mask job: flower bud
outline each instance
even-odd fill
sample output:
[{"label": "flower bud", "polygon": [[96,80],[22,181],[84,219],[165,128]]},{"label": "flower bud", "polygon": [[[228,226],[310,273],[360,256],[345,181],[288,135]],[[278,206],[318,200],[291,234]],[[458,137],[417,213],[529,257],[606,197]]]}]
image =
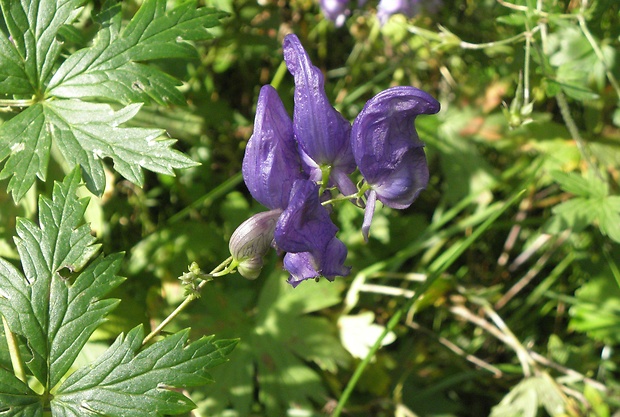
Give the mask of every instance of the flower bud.
[{"label": "flower bud", "polygon": [[244,277],[248,279],[256,279],[262,270],[264,257],[272,245],[276,223],[282,211],[281,209],[276,209],[256,214],[241,224],[232,235],[229,244],[229,249],[237,268],[238,272]]}]

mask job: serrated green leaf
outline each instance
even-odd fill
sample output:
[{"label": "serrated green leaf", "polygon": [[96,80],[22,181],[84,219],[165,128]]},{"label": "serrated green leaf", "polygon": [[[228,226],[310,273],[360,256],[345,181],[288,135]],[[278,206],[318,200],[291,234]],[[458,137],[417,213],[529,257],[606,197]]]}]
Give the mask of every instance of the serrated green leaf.
[{"label": "serrated green leaf", "polygon": [[[620,243],[620,210],[615,202],[616,200],[610,202],[611,196],[602,200],[597,210],[598,216],[599,227],[602,233],[616,242]],[[616,199],[620,198],[620,197],[616,197]]]},{"label": "serrated green leaf", "polygon": [[[74,11],[84,0],[23,0],[19,1],[1,0],[0,4],[7,27],[11,36],[12,42],[21,61],[20,66],[27,77],[34,93],[39,93],[49,78],[59,56],[62,45],[56,38],[59,29],[74,17]],[[1,50],[5,50],[5,44]]]},{"label": "serrated green leaf", "polygon": [[165,414],[179,414],[195,408],[193,402],[181,393],[172,389],[201,385],[212,381],[208,369],[226,361],[225,356],[229,354],[236,344],[235,340],[213,341],[213,337],[204,337],[188,345],[188,330],[182,331],[163,339],[140,351],[144,335],[141,326],[132,329],[127,335],[120,335],[111,347],[94,364],[76,371],[61,385],[51,402],[53,416],[79,416],[89,412],[112,417],[119,416],[128,417],[161,416]]},{"label": "serrated green leaf", "polygon": [[8,371],[0,367],[0,415],[5,416],[25,416],[34,417],[41,416],[43,411],[43,407],[37,394],[30,389],[27,384],[21,381]]},{"label": "serrated green leaf", "polygon": [[53,139],[68,166],[81,165],[87,187],[93,193],[101,195],[105,187],[103,158],[112,158],[116,171],[138,186],[143,184],[142,168],[168,175],[174,175],[174,169],[185,168],[198,165],[189,158],[170,147],[176,140],[168,139],[157,139],[165,133],[160,129],[134,128],[119,127],[139,111],[141,104],[133,104],[116,111],[109,105],[83,102],[78,100],[57,100],[34,105],[0,126],[0,137],[4,138],[0,146],[0,160],[9,157],[0,175],[0,179],[10,178],[8,189],[16,201],[20,200],[35,182],[36,176],[44,180]]},{"label": "serrated green leaf", "polygon": [[49,84],[48,95],[66,98],[101,98],[126,104],[130,102],[154,100],[162,104],[167,102],[182,103],[182,96],[176,88],[178,81],[154,68],[147,67],[136,62],[170,58],[190,58],[196,55],[195,48],[187,41],[197,41],[209,39],[211,35],[206,29],[215,26],[225,14],[210,8],[195,8],[194,2],[185,2],[169,12],[165,12],[166,0],[147,0],[142,5],[134,17],[125,28],[120,30],[121,9],[119,3],[108,1],[96,19],[102,26],[92,46],[81,50],[70,56],[60,67]]},{"label": "serrated green leaf", "polygon": [[576,196],[588,199],[597,199],[606,198],[608,195],[608,184],[602,179],[590,172],[588,172],[583,176],[573,172],[552,171],[550,174],[555,181],[559,183],[560,187],[564,190]]},{"label": "serrated green leaf", "polygon": [[39,226],[26,219],[18,219],[16,243],[23,267],[23,274],[8,262],[0,258],[0,313],[5,317],[12,332],[26,340],[31,357],[25,364],[47,392],[55,387],[68,370],[89,337],[105,316],[116,304],[116,300],[101,300],[103,296],[122,282],[122,278],[116,276],[122,255],[101,256],[91,261],[100,246],[95,244],[88,225],[80,224],[87,205],[87,199],[78,200],[75,196],[80,183],[79,169],[75,169],[61,184],[55,183],[52,200],[41,196],[39,203]]},{"label": "serrated green leaf", "polygon": [[14,45],[4,33],[0,30],[0,94],[23,95],[32,95],[33,89],[25,72],[23,61],[15,49]]},{"label": "serrated green leaf", "polygon": [[525,378],[514,387],[510,391],[497,406],[493,407],[490,417],[537,417],[539,407],[544,407],[550,416],[555,416],[564,415],[566,406],[564,398],[556,383],[547,374],[542,374],[541,376],[537,376]]}]

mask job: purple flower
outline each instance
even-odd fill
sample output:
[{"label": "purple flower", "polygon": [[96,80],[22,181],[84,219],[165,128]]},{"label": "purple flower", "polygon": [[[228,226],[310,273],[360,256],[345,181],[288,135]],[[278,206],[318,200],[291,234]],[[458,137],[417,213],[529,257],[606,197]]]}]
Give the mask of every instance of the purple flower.
[{"label": "purple flower", "polygon": [[323,74],[317,67],[313,66],[311,61],[296,35],[290,34],[285,37],[283,44],[284,58],[289,71],[293,75],[295,82],[293,128],[295,137],[298,143],[303,164],[313,181],[317,182],[323,179],[324,170],[328,170],[333,181],[343,193],[347,194],[357,191],[347,175],[356,170],[350,142],[350,124],[330,103],[325,92]]},{"label": "purple flower", "polygon": [[366,239],[374,211],[375,199],[392,208],[401,209],[409,207],[417,197],[420,191],[426,187],[429,176],[428,168],[423,148],[424,144],[420,140],[415,129],[414,120],[419,114],[433,114],[439,112],[440,104],[426,92],[413,87],[394,87],[381,92],[368,101],[353,123],[351,138],[353,153],[360,172],[370,187],[362,231]]},{"label": "purple flower", "polygon": [[271,210],[256,214],[238,227],[231,238],[229,245],[233,260],[240,274],[247,278],[256,278],[263,266],[263,258],[271,245],[286,253],[284,263],[285,267],[291,274],[289,281],[294,287],[303,280],[323,275],[332,280],[335,275],[345,275],[350,271],[343,266],[347,252],[346,247],[335,236],[338,229],[332,222],[326,208],[321,205],[319,198],[319,188],[301,169],[301,162],[298,148],[294,138],[293,124],[274,88],[266,84],[261,90],[258,100],[253,133],[247,145],[242,167],[245,182],[253,197]]},{"label": "purple flower", "polygon": [[391,15],[399,13],[403,14],[408,17],[413,17],[417,12],[417,4],[420,0],[380,0],[380,1],[377,7],[377,16],[381,24],[385,24],[388,20]]},{"label": "purple flower", "polygon": [[275,231],[275,241],[278,249],[288,252],[284,258],[284,265],[291,275],[288,281],[294,287],[304,280],[324,276],[331,281],[336,276],[343,276],[349,274],[349,268],[343,266],[347,254],[347,250],[344,244],[336,238],[337,228],[331,220],[327,209],[320,204],[319,197],[319,187],[310,180],[297,180],[291,192],[291,198],[287,207],[278,220]]},{"label": "purple flower", "polygon": [[262,204],[270,209],[284,209],[288,203],[291,188],[294,182],[299,179],[308,178],[301,172],[301,163],[293,133],[293,124],[286,110],[275,89],[268,84],[261,88],[257,104],[253,133],[248,142],[245,153],[242,168],[244,180],[252,196]]},{"label": "purple flower", "polygon": [[350,15],[349,0],[320,0],[319,2],[323,15],[328,19],[334,22],[337,28],[338,27],[342,26],[347,16]]}]

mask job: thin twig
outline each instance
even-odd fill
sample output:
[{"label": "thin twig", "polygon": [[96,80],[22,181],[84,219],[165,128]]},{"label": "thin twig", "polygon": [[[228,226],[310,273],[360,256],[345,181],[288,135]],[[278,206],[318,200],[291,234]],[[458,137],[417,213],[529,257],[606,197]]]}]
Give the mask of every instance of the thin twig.
[{"label": "thin twig", "polygon": [[[194,293],[189,294],[181,304],[172,312],[152,331],[144,338],[142,344],[143,346],[156,336],[193,301],[199,296],[195,295],[205,286],[208,281],[203,279],[197,286]],[[232,259],[232,257],[230,257],[216,267],[209,275],[213,276],[214,274],[225,269]]]},{"label": "thin twig", "polygon": [[562,233],[554,243],[553,246],[540,257],[532,268],[513,286],[495,303],[494,308],[499,311],[502,308],[524,288],[534,279],[546,264],[554,252],[567,240],[570,235],[570,231],[567,230]]},{"label": "thin twig", "polygon": [[423,333],[428,336],[433,338],[438,342],[447,348],[475,365],[492,373],[495,378],[499,378],[503,376],[503,374],[501,370],[485,361],[473,355],[466,352],[457,345],[446,338],[435,334],[432,330],[426,328],[415,322],[407,320],[405,324],[415,330]]}]

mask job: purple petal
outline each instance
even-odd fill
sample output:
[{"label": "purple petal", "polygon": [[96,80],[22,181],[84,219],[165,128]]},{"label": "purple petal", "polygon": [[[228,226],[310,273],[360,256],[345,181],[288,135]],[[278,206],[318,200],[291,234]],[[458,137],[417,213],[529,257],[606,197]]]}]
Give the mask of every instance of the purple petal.
[{"label": "purple petal", "polygon": [[363,177],[376,192],[378,200],[390,207],[401,209],[411,205],[421,190],[426,187],[428,180],[428,169],[422,143],[415,130],[414,121],[418,114],[433,114],[439,111],[440,105],[436,100],[424,91],[411,87],[393,87],[378,94],[366,103],[365,107],[355,120],[352,128],[351,137],[354,156]]},{"label": "purple petal", "polygon": [[350,268],[343,266],[347,255],[347,250],[345,245],[334,236],[328,245],[326,253],[318,259],[308,252],[296,253],[287,253],[284,258],[284,267],[290,274],[288,283],[295,287],[301,282],[308,279],[315,279],[323,276],[332,282],[336,276],[345,276],[349,274]]},{"label": "purple petal", "polygon": [[372,189],[368,194],[368,198],[366,204],[363,223],[362,228],[362,233],[365,241],[368,241],[369,231],[371,225],[372,219],[374,215],[376,203],[376,192]]},{"label": "purple petal", "polygon": [[253,134],[248,141],[242,167],[243,177],[248,188],[253,197],[262,204],[271,209],[284,209],[288,202],[291,188],[295,180],[307,177],[301,171],[301,164],[296,143],[294,139],[292,122],[275,89],[269,85],[265,85],[261,89],[257,105]]},{"label": "purple petal", "polygon": [[314,279],[319,277],[322,275],[317,271],[318,267],[315,260],[309,252],[303,252],[301,253],[288,253],[284,256],[283,263],[284,268],[289,272],[289,279],[286,281],[295,288],[300,282],[309,279]]},{"label": "purple petal", "polygon": [[294,77],[295,81],[294,112],[294,133],[300,147],[318,166],[329,165],[334,169],[341,170],[348,174],[355,170],[355,165],[349,140],[350,124],[340,113],[331,106],[325,92],[323,74],[317,67],[313,66],[311,61],[296,35],[290,34],[285,37],[283,44],[284,59],[290,72]]},{"label": "purple petal", "polygon": [[284,265],[291,275],[288,282],[295,286],[302,280],[324,276],[331,280],[336,276],[348,275],[349,269],[344,264],[347,254],[346,246],[335,237],[338,230],[331,220],[327,209],[319,203],[319,187],[311,181],[305,180],[299,180],[294,183],[289,204],[278,220],[275,232],[275,240],[277,249],[288,252],[284,259]]},{"label": "purple petal", "polygon": [[319,197],[319,187],[310,180],[297,180],[293,186],[290,200],[287,207],[279,218],[275,231],[275,240],[278,249],[287,252],[310,252],[320,257],[325,251],[327,246],[338,230],[331,220],[327,209],[320,204]]}]

